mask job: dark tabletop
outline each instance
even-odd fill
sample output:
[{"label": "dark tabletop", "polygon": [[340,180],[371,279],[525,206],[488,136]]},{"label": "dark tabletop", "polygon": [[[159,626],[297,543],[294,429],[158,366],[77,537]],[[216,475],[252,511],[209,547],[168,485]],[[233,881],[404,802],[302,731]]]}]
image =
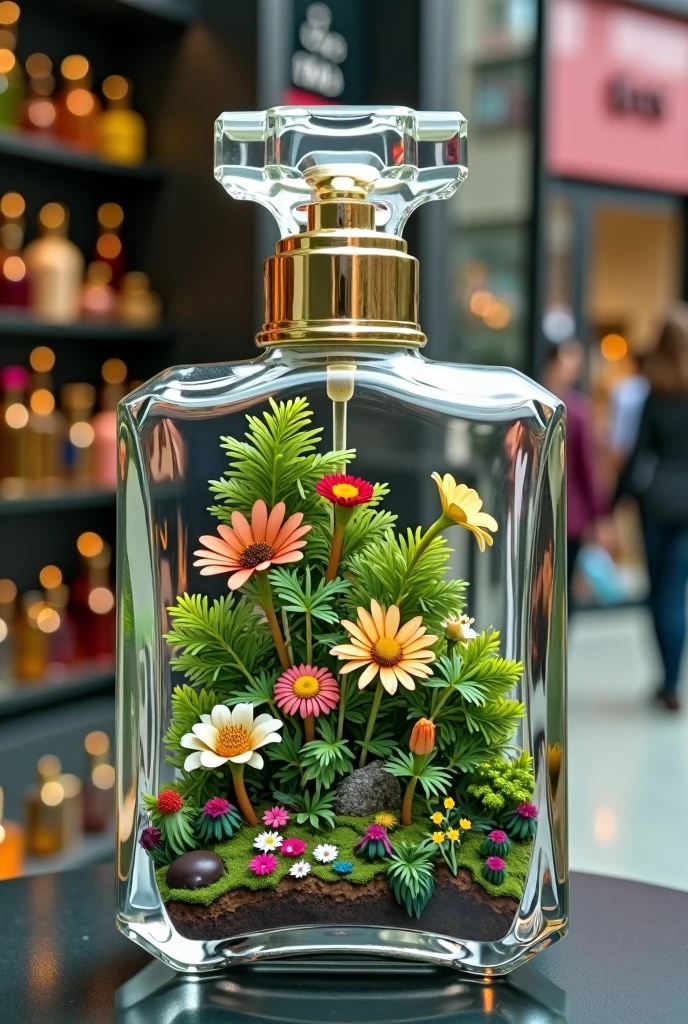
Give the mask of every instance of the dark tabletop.
[{"label": "dark tabletop", "polygon": [[[572,875],[570,935],[504,982],[489,987],[469,982],[455,972],[436,972],[399,963],[383,970],[343,964],[335,971],[325,965],[301,964],[246,967],[203,981],[179,980],[116,931],[113,921],[113,867],[104,865],[80,871],[0,883],[0,1020],[5,1024],[226,1024],[297,1022],[301,1024],[403,1024],[565,1024],[688,1024],[688,893],[584,874]],[[115,1008],[115,992],[119,988],[119,1009]]]}]

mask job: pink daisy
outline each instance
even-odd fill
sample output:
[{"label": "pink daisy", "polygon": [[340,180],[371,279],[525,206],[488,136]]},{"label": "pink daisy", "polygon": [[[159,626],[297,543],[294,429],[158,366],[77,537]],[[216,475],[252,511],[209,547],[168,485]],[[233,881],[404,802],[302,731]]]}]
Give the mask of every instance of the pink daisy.
[{"label": "pink daisy", "polygon": [[273,872],[277,865],[277,861],[274,855],[270,853],[261,853],[253,858],[249,864],[250,870],[256,875],[267,875]]},{"label": "pink daisy", "polygon": [[280,828],[286,825],[289,819],[289,815],[286,809],[276,806],[265,811],[262,819],[265,825],[272,828]]},{"label": "pink daisy", "polygon": [[231,514],[232,527],[222,524],[217,529],[219,536],[205,535],[200,537],[200,543],[206,546],[194,552],[198,560],[193,563],[195,567],[200,567],[201,575],[229,573],[228,586],[233,591],[244,585],[254,572],[262,572],[275,565],[298,561],[304,557],[301,550],[307,542],[302,538],[311,530],[311,525],[301,525],[304,513],[296,512],[285,521],[286,507],[284,502],[277,503],[269,513],[265,502],[261,499],[255,502],[252,509],[250,523],[242,513],[235,511]]},{"label": "pink daisy", "polygon": [[282,855],[292,857],[300,856],[306,850],[306,843],[300,839],[296,838],[285,839],[280,850]]},{"label": "pink daisy", "polygon": [[302,664],[289,669],[280,676],[274,687],[276,705],[290,715],[300,714],[303,719],[323,713],[326,714],[337,706],[339,699],[339,688],[337,682],[327,669]]}]

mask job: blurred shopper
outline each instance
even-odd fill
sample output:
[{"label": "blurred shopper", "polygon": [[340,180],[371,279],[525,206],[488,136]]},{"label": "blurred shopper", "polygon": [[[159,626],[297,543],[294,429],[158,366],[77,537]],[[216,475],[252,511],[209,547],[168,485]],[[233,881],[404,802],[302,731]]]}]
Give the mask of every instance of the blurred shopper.
[{"label": "blurred shopper", "polygon": [[644,359],[643,370],[649,382],[650,390],[642,415],[636,446],[621,480],[620,491],[630,493],[639,501],[650,581],[649,603],[664,670],[664,680],[656,696],[671,710],[679,710],[677,690],[686,632],[686,587],[688,583],[688,304],[679,304],[671,311],[660,333],[656,348]]},{"label": "blurred shopper", "polygon": [[610,398],[609,447],[612,461],[612,470],[615,475],[614,487],[619,475],[635,448],[642,414],[650,388],[649,380],[640,370],[635,360],[632,360],[631,372],[616,383],[611,389]]},{"label": "blurred shopper", "polygon": [[567,412],[566,470],[567,474],[567,569],[570,598],[571,582],[576,562],[586,534],[605,509],[595,469],[594,448],[592,432],[592,409],[588,398],[575,388],[583,374],[585,356],[582,344],[574,339],[550,346],[543,372],[543,384],[565,403]]}]

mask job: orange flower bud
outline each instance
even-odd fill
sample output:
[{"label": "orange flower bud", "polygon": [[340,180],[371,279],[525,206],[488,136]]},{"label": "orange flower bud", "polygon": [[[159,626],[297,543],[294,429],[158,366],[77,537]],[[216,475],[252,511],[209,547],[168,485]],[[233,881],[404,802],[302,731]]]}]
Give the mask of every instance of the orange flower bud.
[{"label": "orange flower bud", "polygon": [[435,744],[435,726],[433,722],[425,718],[421,718],[415,724],[410,737],[409,745],[411,752],[417,755],[428,755],[434,750]]}]

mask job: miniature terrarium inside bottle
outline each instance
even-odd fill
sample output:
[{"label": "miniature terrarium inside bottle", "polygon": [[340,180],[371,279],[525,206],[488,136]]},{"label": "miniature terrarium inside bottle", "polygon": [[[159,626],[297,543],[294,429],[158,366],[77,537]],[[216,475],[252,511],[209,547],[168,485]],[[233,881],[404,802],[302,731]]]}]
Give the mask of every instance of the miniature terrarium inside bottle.
[{"label": "miniature terrarium inside bottle", "polygon": [[418,265],[400,235],[407,217],[421,202],[450,197],[466,175],[466,123],[459,114],[330,107],[222,115],[216,126],[216,177],[233,198],[258,200],[276,215],[283,236],[265,266],[265,320],[254,361],[171,368],[131,394],[120,405],[119,462],[118,855],[120,929],[174,968],[198,971],[264,958],[342,952],[414,959],[484,974],[506,972],[565,933],[567,913],[565,745],[565,593],[562,405],[533,382],[510,369],[434,363],[422,354],[426,340],[418,323]]}]

